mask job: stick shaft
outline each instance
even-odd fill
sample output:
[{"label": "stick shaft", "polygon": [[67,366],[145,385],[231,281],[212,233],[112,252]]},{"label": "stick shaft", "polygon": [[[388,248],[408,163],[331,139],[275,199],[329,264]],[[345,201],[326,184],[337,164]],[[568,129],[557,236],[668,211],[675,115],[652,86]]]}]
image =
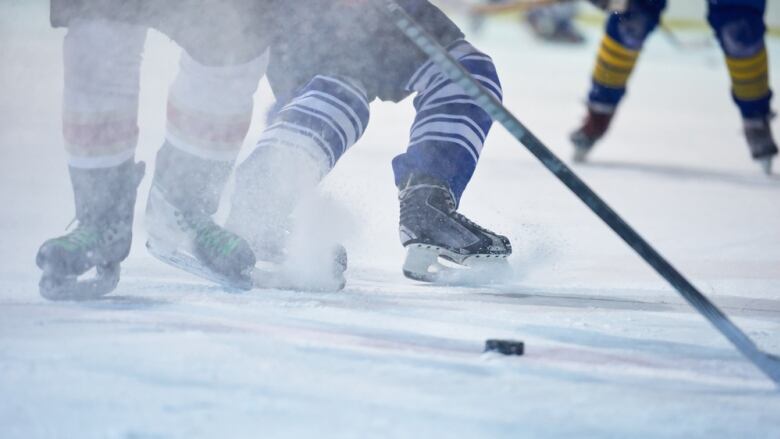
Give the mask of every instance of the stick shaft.
[{"label": "stick shaft", "polygon": [[519,0],[505,3],[491,4],[478,4],[471,7],[470,9],[472,13],[481,14],[498,14],[510,12],[518,12],[541,6],[547,6],[558,3],[562,3],[558,0]]}]

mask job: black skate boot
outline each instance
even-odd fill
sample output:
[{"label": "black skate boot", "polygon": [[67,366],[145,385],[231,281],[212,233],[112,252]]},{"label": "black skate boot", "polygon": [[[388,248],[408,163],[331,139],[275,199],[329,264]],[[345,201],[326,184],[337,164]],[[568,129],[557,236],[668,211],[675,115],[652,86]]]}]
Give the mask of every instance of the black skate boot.
[{"label": "black skate boot", "polygon": [[[39,248],[35,263],[44,271],[39,285],[41,295],[50,300],[88,300],[108,294],[116,288],[120,274],[120,264],[129,254],[132,238],[133,215],[137,190],[144,173],[144,164],[130,160],[116,167],[95,169],[69,168],[75,200],[77,227],[66,235],[48,240]],[[95,276],[85,279],[78,278],[94,268]]]},{"label": "black skate boot", "polygon": [[609,127],[614,114],[614,109],[606,109],[602,110],[589,106],[587,115],[582,126],[570,135],[570,139],[574,145],[575,149],[573,156],[573,162],[584,162],[595,143],[603,137]]},{"label": "black skate boot", "polygon": [[233,163],[203,159],[180,150],[166,143],[157,154],[157,166],[147,205],[146,218],[148,238],[147,247],[151,254],[166,263],[229,288],[247,290],[252,288],[251,274],[255,264],[255,257],[246,240],[215,223],[211,217],[218,209],[220,196],[230,174]]},{"label": "black skate boot", "polygon": [[337,291],[343,289],[346,283],[347,253],[331,230],[324,230],[321,218],[326,211],[312,205],[316,198],[316,189],[327,168],[308,152],[288,145],[279,147],[267,144],[256,149],[236,171],[236,186],[226,227],[247,239],[258,260],[254,278],[257,287],[312,291]]},{"label": "black skate boot", "polygon": [[773,138],[770,125],[770,117],[750,119],[744,119],[744,130],[747,142],[753,159],[760,164],[765,174],[770,175],[772,172],[772,162],[774,158],[778,153],[778,148]]},{"label": "black skate boot", "polygon": [[476,224],[456,211],[456,202],[453,194],[446,184],[435,178],[423,175],[412,175],[403,186],[399,188],[400,212],[400,236],[402,245],[407,249],[407,256],[403,268],[405,276],[412,279],[429,282],[452,283],[495,282],[498,275],[505,275],[507,269],[506,258],[513,252],[508,238],[492,232]]}]

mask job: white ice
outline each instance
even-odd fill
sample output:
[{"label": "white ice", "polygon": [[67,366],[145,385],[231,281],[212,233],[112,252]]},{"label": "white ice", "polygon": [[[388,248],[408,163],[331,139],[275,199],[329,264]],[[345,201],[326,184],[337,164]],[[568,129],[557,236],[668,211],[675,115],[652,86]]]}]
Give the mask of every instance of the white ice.
[{"label": "white ice", "polygon": [[[350,215],[348,286],[334,294],[264,291],[235,294],[158,263],[144,249],[145,234],[140,220],[119,289],[103,300],[86,303],[50,303],[39,297],[34,254],[43,239],[62,233],[74,214],[60,135],[62,30],[49,30],[46,4],[16,0],[0,4],[0,438],[394,437],[542,437],[546,438],[635,437],[780,438],[780,393],[649,268],[500,127],[492,132],[479,169],[463,200],[462,211],[484,225],[509,235],[515,246],[513,281],[494,288],[434,287],[406,280],[399,271],[404,253],[397,241],[397,207],[389,160],[402,150],[413,113],[410,102],[375,105],[368,133],[326,181],[326,192]],[[629,94],[609,136],[576,171],[767,351],[780,353],[780,177],[764,178],[747,153],[737,112],[730,99],[722,55],[716,47],[681,52],[657,34],[643,53]],[[572,151],[566,136],[580,121],[599,31],[591,28],[587,48],[565,48],[538,43],[513,21],[494,21],[472,42],[494,56],[503,79],[508,107],[557,153],[567,158]],[[138,156],[150,165],[163,138],[166,89],[176,71],[177,47],[166,38],[153,32],[149,37],[142,80],[141,139]],[[485,338],[525,340],[527,355],[511,358],[481,354]],[[768,39],[772,83],[780,85],[780,40]],[[259,134],[270,93],[263,84],[248,148]],[[150,181],[145,178],[136,214],[141,215]],[[701,40],[705,35],[693,32],[682,37]]]}]

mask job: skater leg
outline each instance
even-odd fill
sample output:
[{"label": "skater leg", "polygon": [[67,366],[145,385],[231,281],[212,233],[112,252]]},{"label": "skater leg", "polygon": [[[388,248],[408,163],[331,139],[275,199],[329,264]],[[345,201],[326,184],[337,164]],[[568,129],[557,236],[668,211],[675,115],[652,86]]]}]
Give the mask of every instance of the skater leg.
[{"label": "skater leg", "polygon": [[[406,153],[397,156],[393,161],[396,186],[404,185],[412,174],[426,174],[443,181],[450,187],[457,202],[474,172],[486,137],[492,125],[491,117],[470,98],[463,93],[458,85],[449,80],[430,60],[417,70],[408,83],[408,89],[417,92],[414,102],[416,115],[410,134],[410,141]],[[471,74],[498,99],[502,98],[501,85],[491,58],[476,49],[462,39],[453,45],[450,51]]]},{"label": "skater leg", "polygon": [[[41,247],[36,258],[37,264],[44,272],[41,282],[41,294],[50,299],[85,299],[107,294],[115,288],[119,278],[119,265],[128,255],[131,243],[133,215],[137,187],[143,175],[143,164],[135,164],[133,158],[138,136],[137,115],[140,61],[146,30],[140,27],[102,20],[73,19],[63,44],[65,83],[63,105],[63,132],[75,202],[78,226],[67,235],[46,241]],[[97,268],[97,277],[87,281],[78,281],[78,277],[93,268]]]},{"label": "skater leg", "polygon": [[72,21],[64,40],[63,49],[64,74],[63,121],[63,134],[69,165],[79,168],[102,168],[114,166],[133,158],[138,139],[137,121],[141,56],[145,39],[146,29],[142,27],[104,20],[91,20],[79,19]]},{"label": "skater leg", "polygon": [[[406,153],[395,158],[393,164],[400,203],[400,235],[402,244],[407,248],[407,259],[404,265],[404,273],[411,278],[427,281],[442,281],[443,277],[438,264],[439,257],[467,267],[475,260],[501,260],[512,252],[508,239],[480,227],[456,211],[460,198],[474,171],[486,137],[492,124],[492,119],[472,99],[467,96],[436,67],[428,61],[413,75],[409,83],[409,89],[419,92],[414,101],[417,113],[411,132],[410,144]],[[450,53],[499,100],[502,96],[502,89],[491,59],[465,41],[460,41],[451,46]]]},{"label": "skater leg", "polygon": [[232,202],[228,224],[231,229],[248,238],[260,254],[277,255],[278,244],[288,229],[290,216],[303,197],[312,192],[322,178],[333,168],[340,157],[362,136],[369,119],[369,109],[366,97],[360,86],[344,78],[316,76],[296,96],[280,109],[262,135],[254,151],[238,168],[236,174],[236,190]]},{"label": "skater leg", "polygon": [[254,256],[244,240],[214,223],[212,216],[217,211],[222,193],[251,122],[252,110],[252,97],[265,71],[267,60],[264,55],[248,63],[228,66],[204,66],[185,53],[182,57],[180,69],[169,94],[166,141],[157,155],[157,165],[147,207],[146,220],[149,237],[148,247],[152,253],[167,262],[175,260],[171,254],[178,252],[195,259],[218,277],[220,282],[233,286],[245,287],[249,285],[247,270],[254,266]]},{"label": "skater leg", "polygon": [[725,55],[731,81],[733,98],[738,107],[743,118],[745,133],[752,157],[761,163],[767,173],[771,173],[771,160],[779,152],[771,132],[770,125],[771,112],[770,107],[772,92],[769,86],[768,58],[764,40],[765,26],[763,17],[765,10],[765,1],[758,0],[748,1],[715,2],[710,0],[708,20],[715,31]]},{"label": "skater leg", "polygon": [[601,42],[592,79],[592,84],[588,99],[588,113],[582,126],[570,136],[575,148],[574,161],[583,161],[593,146],[606,132],[616,109],[626,92],[627,84],[645,40],[657,26],[660,20],[660,16],[666,4],[666,0],[637,0],[631,2],[629,8],[624,12],[610,14],[606,27],[606,32]]},{"label": "skater leg", "polygon": [[[280,109],[262,135],[254,151],[238,168],[236,174],[236,190],[233,197],[227,227],[248,239],[259,259],[276,264],[285,264],[301,256],[287,253],[292,233],[301,233],[293,228],[293,213],[305,198],[313,193],[318,183],[333,167],[341,156],[362,136],[369,119],[368,101],[362,87],[348,79],[339,77],[316,76],[292,99]],[[346,267],[346,254],[338,243],[322,242],[328,238],[322,235],[306,251],[315,259],[320,258],[318,266],[329,267],[322,260],[334,261],[333,271],[327,268],[322,276],[318,273],[309,279],[299,278],[303,283],[300,288],[313,289],[338,289],[344,285],[343,272]]]}]

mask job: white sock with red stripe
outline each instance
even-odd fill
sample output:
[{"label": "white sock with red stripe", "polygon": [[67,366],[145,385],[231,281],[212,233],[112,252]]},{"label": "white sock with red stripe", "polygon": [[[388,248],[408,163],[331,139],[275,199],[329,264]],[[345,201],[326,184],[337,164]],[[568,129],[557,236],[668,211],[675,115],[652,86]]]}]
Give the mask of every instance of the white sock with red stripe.
[{"label": "white sock with red stripe", "polygon": [[133,157],[138,138],[137,118],[141,57],[147,29],[137,26],[104,20],[75,20],[70,24],[63,46],[64,78],[63,119],[63,134],[70,165],[77,168],[99,168],[116,166]]},{"label": "white sock with red stripe", "polygon": [[260,80],[265,73],[268,61],[267,53],[247,63],[233,66],[206,66],[199,63],[184,52],[180,63],[180,70],[170,89],[168,103],[166,139],[172,146],[202,158],[223,161],[235,161],[250,126],[253,108],[253,96]]}]

